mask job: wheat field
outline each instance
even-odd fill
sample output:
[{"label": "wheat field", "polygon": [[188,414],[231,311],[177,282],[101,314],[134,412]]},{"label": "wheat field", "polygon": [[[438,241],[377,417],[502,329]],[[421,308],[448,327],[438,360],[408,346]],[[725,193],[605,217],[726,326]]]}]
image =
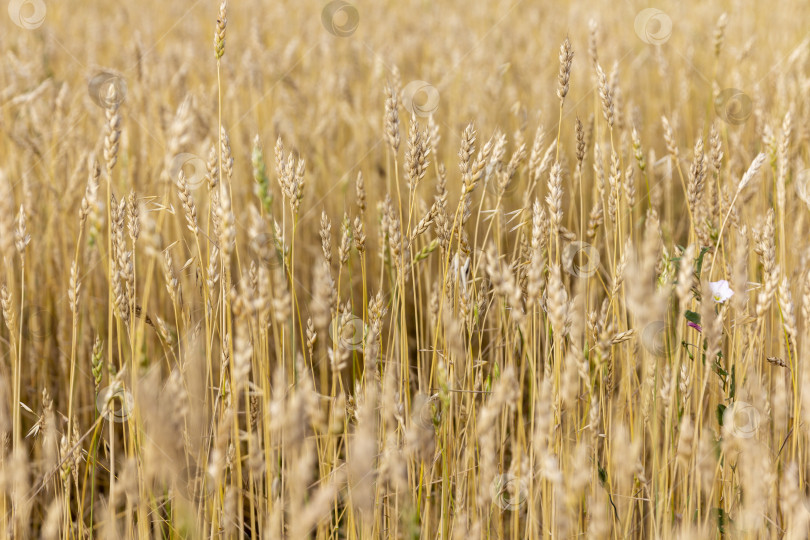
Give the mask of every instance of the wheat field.
[{"label": "wheat field", "polygon": [[0,307],[0,538],[266,538],[273,539],[470,538],[807,538],[810,533],[810,137],[810,5],[804,2],[674,1],[499,0],[488,2],[270,0],[139,2],[10,0],[0,36]]}]

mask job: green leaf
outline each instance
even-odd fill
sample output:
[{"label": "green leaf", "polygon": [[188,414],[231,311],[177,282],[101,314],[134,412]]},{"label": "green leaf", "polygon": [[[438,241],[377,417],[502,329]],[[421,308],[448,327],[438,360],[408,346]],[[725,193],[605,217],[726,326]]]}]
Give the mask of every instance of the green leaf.
[{"label": "green leaf", "polygon": [[681,340],[681,345],[685,353],[686,353],[690,360],[694,360],[695,358],[693,354],[690,349],[690,344],[688,343],[684,340]]},{"label": "green leaf", "polygon": [[723,388],[725,390],[727,386],[728,377],[728,373],[717,361],[713,365],[713,370],[720,376],[722,380]]},{"label": "green leaf", "polygon": [[723,418],[727,407],[723,404],[718,404],[716,411],[717,421],[721,428],[723,425]]},{"label": "green leaf", "polygon": [[731,369],[731,379],[729,392],[729,396],[731,400],[735,400],[736,390],[736,368],[735,364],[732,364]]},{"label": "green leaf", "polygon": [[717,523],[718,529],[721,535],[725,534],[725,526],[728,522],[728,517],[723,508],[716,507],[711,510],[717,513]]},{"label": "green leaf", "polygon": [[687,320],[694,323],[695,324],[700,324],[701,318],[699,313],[687,310],[684,315]]},{"label": "green leaf", "polygon": [[598,473],[599,479],[602,486],[605,486],[605,484],[607,480],[607,475],[606,471],[601,465],[597,463]]},{"label": "green leaf", "polygon": [[696,272],[698,276],[700,275],[702,267],[704,255],[711,249],[708,247],[703,247],[700,252],[699,256],[697,258]]}]

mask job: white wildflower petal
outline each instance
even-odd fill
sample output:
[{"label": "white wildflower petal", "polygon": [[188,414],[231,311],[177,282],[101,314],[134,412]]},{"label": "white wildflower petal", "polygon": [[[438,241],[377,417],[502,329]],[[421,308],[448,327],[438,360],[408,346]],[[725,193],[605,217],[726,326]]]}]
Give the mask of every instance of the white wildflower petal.
[{"label": "white wildflower petal", "polygon": [[714,301],[718,303],[723,303],[730,298],[734,293],[727,280],[720,280],[718,281],[709,283],[710,288]]}]

